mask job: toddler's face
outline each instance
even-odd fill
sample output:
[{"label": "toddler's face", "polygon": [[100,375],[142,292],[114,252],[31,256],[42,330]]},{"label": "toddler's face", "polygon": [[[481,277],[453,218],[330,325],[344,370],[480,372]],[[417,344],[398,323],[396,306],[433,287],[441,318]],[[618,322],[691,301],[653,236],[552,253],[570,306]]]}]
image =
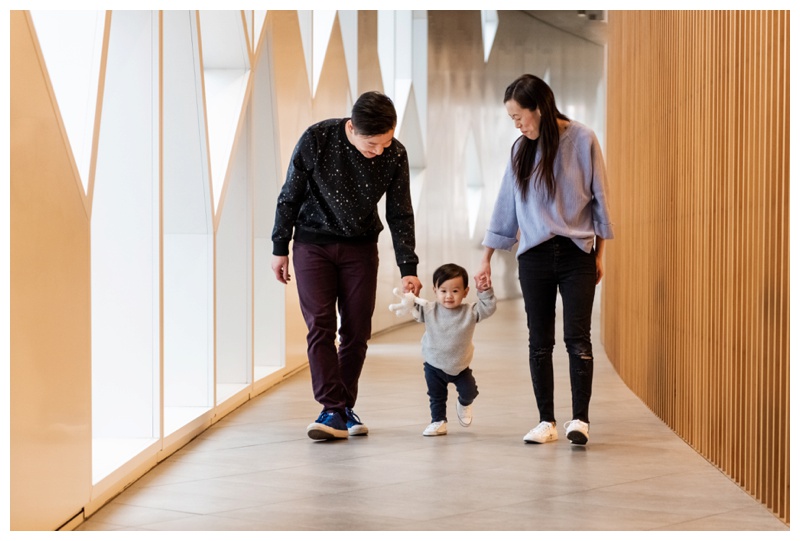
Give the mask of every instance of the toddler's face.
[{"label": "toddler's face", "polygon": [[468,292],[468,287],[465,287],[462,278],[458,277],[442,282],[435,288],[436,292],[437,301],[447,308],[456,308],[462,303]]}]

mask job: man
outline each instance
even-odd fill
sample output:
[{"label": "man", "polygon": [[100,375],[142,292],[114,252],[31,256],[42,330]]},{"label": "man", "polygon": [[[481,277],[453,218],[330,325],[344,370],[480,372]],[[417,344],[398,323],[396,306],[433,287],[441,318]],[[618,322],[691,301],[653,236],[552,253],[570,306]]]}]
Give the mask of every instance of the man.
[{"label": "man", "polygon": [[[418,294],[422,286],[416,275],[418,260],[415,250],[414,216],[410,197],[408,160],[404,146],[393,138],[397,117],[393,102],[380,92],[366,92],[354,104],[350,118],[324,120],[309,127],[301,137],[293,153],[284,185],[278,197],[274,228],[272,269],[278,281],[285,284],[289,282],[289,243],[293,238],[294,266],[301,309],[308,329],[307,344],[314,397],[324,407],[317,420],[308,426],[307,433],[311,439],[333,439],[368,434],[368,429],[353,411],[357,397],[359,379],[365,359],[376,297],[378,262],[377,240],[383,226],[379,217],[377,203],[386,194],[386,214],[404,290]],[[340,344],[337,352],[337,303],[341,322],[338,332]]]}]

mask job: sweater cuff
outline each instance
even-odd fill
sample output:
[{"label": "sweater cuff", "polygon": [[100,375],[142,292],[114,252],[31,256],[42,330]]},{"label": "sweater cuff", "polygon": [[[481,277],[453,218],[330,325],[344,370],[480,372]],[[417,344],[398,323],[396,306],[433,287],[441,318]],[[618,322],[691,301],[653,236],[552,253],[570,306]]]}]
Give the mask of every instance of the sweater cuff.
[{"label": "sweater cuff", "polygon": [[273,255],[278,256],[289,256],[289,242],[279,241],[273,241]]},{"label": "sweater cuff", "polygon": [[417,263],[407,263],[399,265],[400,272],[402,277],[411,276],[417,276]]},{"label": "sweater cuff", "polygon": [[517,237],[512,238],[503,236],[489,231],[487,231],[484,238],[482,245],[487,247],[509,251],[510,251],[518,241]]},{"label": "sweater cuff", "polygon": [[492,287],[489,287],[489,288],[483,291],[477,291],[477,296],[482,299],[486,299],[490,298],[494,296],[494,292]]},{"label": "sweater cuff", "polygon": [[614,238],[613,224],[609,223],[608,224],[595,221],[593,225],[594,225],[594,230],[596,235],[604,239],[609,240]]}]

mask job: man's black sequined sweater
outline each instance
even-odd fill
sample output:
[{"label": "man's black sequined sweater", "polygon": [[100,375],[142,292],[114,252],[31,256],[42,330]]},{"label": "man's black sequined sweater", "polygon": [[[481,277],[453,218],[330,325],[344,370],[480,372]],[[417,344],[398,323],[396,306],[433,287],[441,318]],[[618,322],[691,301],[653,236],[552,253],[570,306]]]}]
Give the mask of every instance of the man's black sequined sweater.
[{"label": "man's black sequined sweater", "polygon": [[410,194],[409,169],[405,147],[396,139],[378,156],[367,158],[348,141],[345,131],[346,118],[325,120],[306,129],[295,148],[288,169],[286,179],[278,198],[272,239],[274,255],[288,255],[293,232],[295,241],[314,244],[376,242],[383,227],[378,212],[378,202],[386,194],[386,219],[391,233],[397,263],[402,276],[415,275],[418,259],[415,250],[414,217]]}]

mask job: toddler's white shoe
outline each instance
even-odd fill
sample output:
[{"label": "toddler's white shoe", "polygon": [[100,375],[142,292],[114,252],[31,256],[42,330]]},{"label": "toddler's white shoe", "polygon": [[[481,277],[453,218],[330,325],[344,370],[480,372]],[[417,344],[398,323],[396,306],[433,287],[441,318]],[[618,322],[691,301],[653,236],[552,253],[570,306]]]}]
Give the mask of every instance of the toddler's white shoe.
[{"label": "toddler's white shoe", "polygon": [[460,424],[465,427],[469,427],[472,422],[472,404],[464,406],[457,399],[457,416]]},{"label": "toddler's white shoe", "polygon": [[447,425],[446,421],[437,421],[430,424],[423,432],[423,436],[439,436],[447,434]]}]

